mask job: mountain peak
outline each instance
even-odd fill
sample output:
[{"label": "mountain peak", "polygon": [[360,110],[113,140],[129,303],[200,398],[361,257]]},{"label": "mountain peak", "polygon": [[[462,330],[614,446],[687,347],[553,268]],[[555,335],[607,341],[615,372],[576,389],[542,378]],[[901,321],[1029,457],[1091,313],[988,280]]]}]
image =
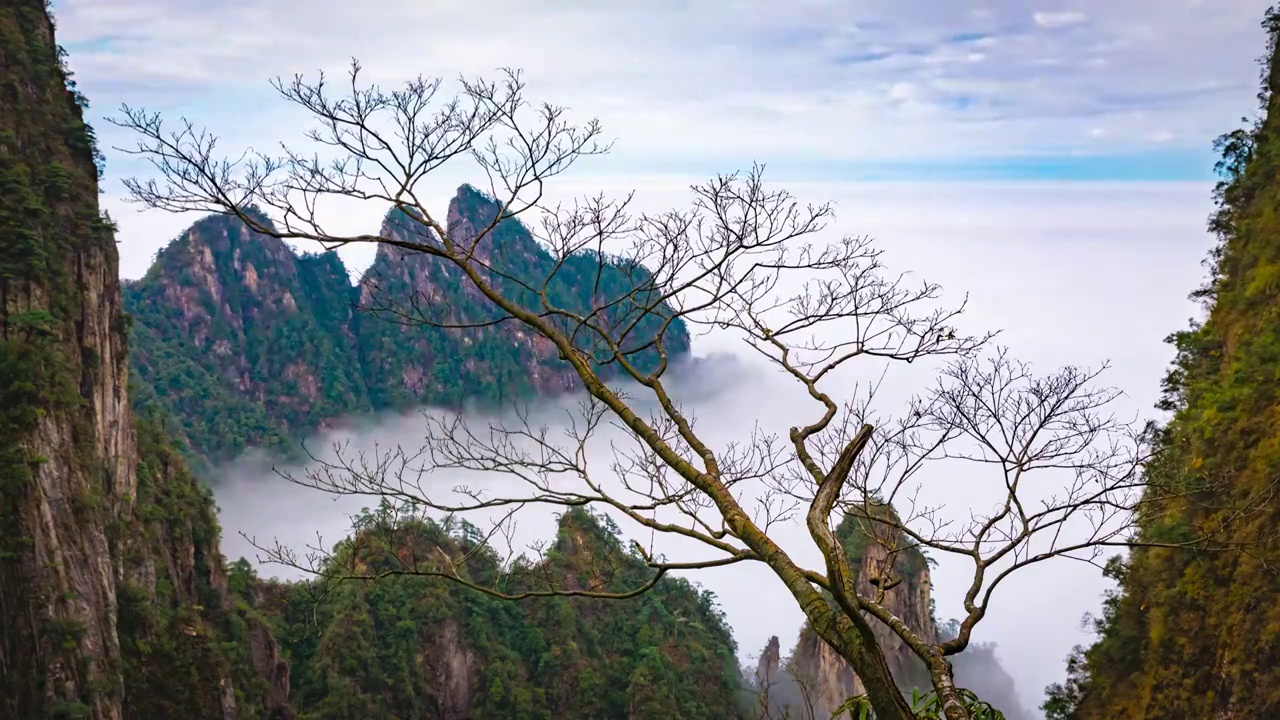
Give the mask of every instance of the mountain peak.
[{"label": "mountain peak", "polygon": [[455,194],[455,200],[464,201],[481,201],[497,205],[497,201],[492,194],[488,193],[469,183],[463,183],[458,188]]},{"label": "mountain peak", "polygon": [[[578,378],[549,340],[512,321],[463,330],[453,326],[496,321],[496,309],[452,261],[382,243],[374,261],[354,287],[337,254],[300,255],[281,240],[253,232],[235,216],[215,215],[200,219],[160,254],[144,278],[125,287],[125,307],[133,315],[137,403],[156,403],[184,422],[179,432],[198,456],[224,460],[256,447],[280,450],[294,445],[300,436],[331,426],[342,416],[427,405],[459,408],[471,402],[492,406],[523,397],[560,394],[577,388]],[[446,225],[452,243],[470,255],[499,291],[536,309],[537,301],[524,287],[544,284],[577,311],[587,311],[593,291],[614,298],[634,287],[637,275],[628,268],[593,261],[559,263],[517,218],[503,220],[470,246],[497,214],[498,204],[471,185],[461,185],[450,203]],[[383,235],[436,243],[435,234],[415,220],[412,207],[392,207],[383,220]],[[667,351],[674,359],[689,354],[689,335],[680,324],[667,333]],[[655,332],[659,319],[636,334]]]}]

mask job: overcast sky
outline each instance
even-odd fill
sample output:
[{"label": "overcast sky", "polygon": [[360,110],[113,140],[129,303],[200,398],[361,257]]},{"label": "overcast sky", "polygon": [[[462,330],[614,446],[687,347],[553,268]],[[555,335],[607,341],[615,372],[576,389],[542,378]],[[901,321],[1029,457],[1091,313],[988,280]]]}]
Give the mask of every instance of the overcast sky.
[{"label": "overcast sky", "polygon": [[[343,72],[351,56],[360,58],[370,79],[393,85],[414,75],[486,74],[505,64],[526,70],[531,99],[569,105],[577,118],[600,117],[614,153],[584,162],[551,189],[552,198],[636,189],[642,210],[687,205],[686,185],[760,160],[802,200],[836,202],[835,233],[871,234],[887,252],[886,263],[943,284],[951,297],[971,294],[973,327],[1001,328],[1017,355],[1045,364],[1115,362],[1108,381],[1127,391],[1131,410],[1148,413],[1170,354],[1160,340],[1195,311],[1184,297],[1203,278],[1202,258],[1212,242],[1204,230],[1212,184],[1212,139],[1255,111],[1263,0],[1082,0],[1075,2],[744,1],[623,3],[387,0],[381,3],[223,0],[54,0],[59,40],[65,46],[109,161],[103,202],[118,222],[122,276],[142,275],[154,253],[196,218],[138,211],[122,202],[121,177],[146,173],[148,168],[111,149],[133,140],[101,119],[125,103],[185,116],[223,137],[228,154],[285,140],[305,149],[305,120],[276,98],[268,79],[297,72]],[[1096,608],[1102,582],[1090,568],[1061,563],[1009,591],[979,639],[996,640],[1029,706],[1037,703],[1042,686],[1061,677],[1062,657],[1078,641],[1080,613]],[[760,578],[742,579],[723,571],[712,578],[745,651],[756,652],[770,633],[791,637],[798,622],[782,595],[756,595]],[[333,218],[335,230],[372,231],[387,208],[345,205]],[[440,208],[467,172],[447,170],[428,184]],[[356,272],[371,260],[371,251],[356,249],[343,254]],[[238,515],[239,528],[280,518]],[[940,584],[939,610],[949,612]]]}]

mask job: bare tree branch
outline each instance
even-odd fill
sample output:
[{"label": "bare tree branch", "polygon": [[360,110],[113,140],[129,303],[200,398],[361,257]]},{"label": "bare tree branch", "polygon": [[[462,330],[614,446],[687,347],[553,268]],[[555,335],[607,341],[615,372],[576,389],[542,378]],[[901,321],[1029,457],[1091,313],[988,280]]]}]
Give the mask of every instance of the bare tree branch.
[{"label": "bare tree branch", "polygon": [[[964,650],[998,586],[1016,570],[1057,557],[1094,561],[1108,548],[1162,543],[1135,534],[1136,523],[1158,518],[1172,502],[1194,502],[1208,482],[1153,488],[1151,436],[1111,414],[1120,393],[1096,385],[1101,371],[1067,367],[1041,376],[991,344],[995,333],[965,334],[958,326],[966,304],[945,305],[937,285],[887,273],[868,237],[821,238],[834,213],[829,205],[802,205],[787,192],[766,187],[762,165],[692,187],[689,209],[632,215],[630,198],[589,197],[568,206],[545,203],[545,183],[583,158],[608,152],[597,120],[574,126],[562,107],[526,103],[520,73],[504,70],[498,82],[460,79],[456,95],[444,97],[442,80],[418,78],[391,92],[362,84],[353,60],[347,88],[335,96],[325,78],[275,82],[277,92],[317,121],[306,136],[320,149],[309,155],[282,145],[277,155],[247,150],[232,160],[218,157],[218,138],[183,119],[174,128],[155,113],[124,107],[116,124],[134,131],[139,144],[124,151],[149,161],[155,176],[125,181],[134,201],[151,208],[229,214],[264,236],[317,242],[326,249],[371,242],[432,259],[468,288],[480,307],[456,308],[431,297],[390,297],[372,281],[373,311],[391,321],[480,333],[507,322],[548,341],[578,380],[584,400],[553,418],[519,410],[497,420],[425,414],[423,446],[358,452],[339,445],[287,481],[335,495],[378,498],[379,510],[356,521],[356,535],[328,551],[319,540],[304,556],[278,544],[256,544],[267,560],[314,573],[329,582],[407,574],[440,577],[504,599],[558,595],[628,598],[652,588],[666,573],[752,562],[765,564],[790,591],[814,630],[852,665],[880,719],[912,717],[873,634],[873,623],[888,627],[927,664],[944,715],[951,720],[970,717],[945,657]],[[761,431],[717,448],[673,391],[671,339],[686,331],[733,333],[813,403],[811,419],[782,438]],[[560,577],[544,546],[515,551],[512,530],[520,512],[535,508],[602,508],[640,529],[700,545],[711,557],[673,562],[634,541],[618,562],[644,574],[602,566],[577,579]],[[927,550],[973,566],[957,638],[935,643],[894,615],[889,596],[902,582],[899,559]],[[486,175],[496,211],[470,236],[453,235],[419,195],[421,181],[446,164],[465,159]],[[499,225],[523,218],[555,261],[543,276],[494,262],[485,242]],[[342,235],[325,229],[324,206],[335,197],[375,202],[399,211],[383,234]],[[880,383],[859,379],[909,365],[934,373],[935,383],[893,415],[879,412]],[[975,480],[970,507],[921,504],[929,486],[951,483],[963,467],[984,477],[996,500],[985,508]],[[801,517],[825,559],[821,570],[803,567],[771,530]],[[487,531],[466,524],[467,543],[423,542],[424,527],[466,516],[490,518]],[[882,550],[883,562],[851,554],[832,528],[833,517]],[[575,301],[553,291],[569,268],[594,268],[593,283]],[[1161,547],[1223,548],[1217,526]],[[609,467],[588,467],[588,444],[611,432]],[[504,573],[483,579],[469,569],[480,555],[499,559]],[[437,481],[441,471],[468,473],[477,483],[445,488]],[[605,286],[606,266],[627,275],[624,290]],[[1227,523],[1249,515],[1244,506],[1218,514]],[[1269,501],[1275,485],[1250,503]],[[620,389],[626,379],[643,399]]]}]

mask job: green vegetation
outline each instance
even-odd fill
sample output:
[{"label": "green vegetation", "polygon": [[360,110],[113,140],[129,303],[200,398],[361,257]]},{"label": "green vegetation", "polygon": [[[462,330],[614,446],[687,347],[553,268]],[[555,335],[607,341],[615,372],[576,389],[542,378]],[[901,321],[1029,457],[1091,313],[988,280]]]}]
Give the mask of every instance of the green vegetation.
[{"label": "green vegetation", "polygon": [[[76,341],[77,323],[84,319],[84,300],[76,283],[80,262],[94,262],[104,240],[96,204],[97,151],[91,128],[83,121],[84,97],[75,91],[55,42],[43,2],[16,2],[0,8],[0,160],[0,648],[5,667],[0,674],[0,717],[33,717],[39,712],[75,718],[95,690],[78,671],[92,663],[79,647],[87,629],[84,615],[66,602],[65,588],[35,559],[42,546],[46,563],[56,560],[43,535],[49,522],[58,524],[57,532],[69,530],[66,516],[35,518],[36,503],[44,501],[36,484],[43,465],[59,460],[73,512],[94,509],[92,488],[77,483],[93,461],[84,448],[92,411],[79,389],[97,379],[99,368],[88,363]],[[72,438],[71,457],[51,458],[48,441],[37,437],[42,426],[49,432],[66,432]],[[48,669],[53,666],[68,668],[62,687],[49,687]],[[73,537],[66,543],[79,550]]]},{"label": "green vegetation", "polygon": [[1169,338],[1178,355],[1165,381],[1162,408],[1175,413],[1159,437],[1160,460],[1147,467],[1161,491],[1148,493],[1149,513],[1143,518],[1142,540],[1155,543],[1178,543],[1206,531],[1221,531],[1235,546],[1216,550],[1144,548],[1110,562],[1106,571],[1120,586],[1105,599],[1101,616],[1092,621],[1098,638],[1090,648],[1077,648],[1069,660],[1067,682],[1051,687],[1044,708],[1053,719],[1176,717],[1274,717],[1280,709],[1280,608],[1273,600],[1280,595],[1280,549],[1273,540],[1280,529],[1280,514],[1270,497],[1280,476],[1280,181],[1280,95],[1280,62],[1277,57],[1280,15],[1273,7],[1263,23],[1269,37],[1262,91],[1264,117],[1250,128],[1230,133],[1219,140],[1221,181],[1216,192],[1218,208],[1210,224],[1222,241],[1212,254],[1213,270],[1209,282],[1194,295],[1211,306],[1207,320]]},{"label": "green vegetation", "polygon": [[[285,585],[255,581],[246,562],[233,566],[231,586],[241,588],[243,602],[271,618],[292,670],[293,704],[305,717],[317,720],[355,718],[455,717],[533,719],[601,717],[721,719],[736,717],[739,682],[734,641],[711,595],[680,579],[663,578],[651,592],[629,601],[558,597],[511,602],[439,578],[393,574],[373,582],[311,582]],[[616,591],[638,585],[652,574],[638,556],[624,550],[612,522],[578,509],[562,515],[556,540],[540,564],[503,567],[491,549],[476,547],[481,533],[464,522],[413,522],[386,533],[387,509],[363,515],[359,539],[340,542],[328,572],[340,575],[350,562],[366,573],[396,572],[407,557],[467,558],[461,571],[464,578],[512,593],[541,588],[547,573],[598,589]]]},{"label": "green vegetation", "polygon": [[[252,234],[241,222],[225,215],[203,218],[161,253],[144,279],[125,285],[125,305],[132,318],[134,406],[160,408],[178,423],[170,428],[188,443],[197,459],[226,460],[256,446],[284,452],[295,448],[299,438],[342,416],[429,404],[443,407],[487,406],[571,388],[575,381],[567,365],[513,321],[491,316],[493,307],[441,260],[383,247],[360,285],[352,288],[346,268],[334,253],[296,255],[281,241]],[[550,302],[578,311],[604,307],[608,323],[638,322],[628,341],[634,362],[647,369],[658,360],[651,343],[671,309],[644,314],[621,298],[652,296],[648,271],[593,254],[577,254],[558,264],[516,218],[499,222],[485,243],[492,246],[491,269],[502,289],[534,308],[539,301],[518,283],[540,288],[545,279]],[[451,205],[456,227],[484,228],[499,212],[496,202],[465,185]],[[393,210],[386,219],[386,232],[422,239],[423,227],[402,210]],[[665,347],[672,358],[688,353],[690,336],[678,320],[665,331]],[[467,329],[443,329],[430,323],[486,325]],[[605,368],[605,376],[617,376],[617,368]]]},{"label": "green vegetation", "polygon": [[349,303],[350,288],[336,255],[296,257],[283,243],[252,237],[236,220],[214,215],[193,225],[182,238],[161,252],[145,279],[124,286],[125,307],[131,316],[132,378],[135,409],[158,407],[178,423],[173,429],[201,454],[218,460],[233,457],[249,447],[281,447],[290,436],[290,428],[315,429],[322,419],[352,413],[368,407],[360,376],[358,356],[345,327],[351,312],[332,296],[339,293]]},{"label": "green vegetation", "polygon": [[137,423],[137,467],[134,471],[132,421],[112,404],[124,362],[125,319],[119,298],[113,223],[98,212],[97,182],[104,168],[92,129],[82,119],[87,103],[64,66],[65,53],[54,44],[48,8],[38,0],[23,0],[0,7],[0,180],[0,504],[0,718],[226,718],[226,698],[236,701],[240,718],[268,717],[264,678],[251,657],[253,617],[227,605],[213,504],[153,422]]},{"label": "green vegetation", "polygon": [[[396,574],[406,554],[461,562],[464,577],[515,594],[549,578],[609,590],[636,587],[653,572],[623,546],[612,523],[579,509],[562,515],[554,545],[539,562],[504,563],[466,523],[422,521],[387,534],[388,508],[364,514],[357,535],[339,544],[334,560],[389,574],[377,582],[268,582],[256,577],[247,562],[224,563],[212,497],[188,468],[183,453],[217,461],[256,447],[279,449],[341,415],[418,405],[490,404],[572,386],[561,359],[488,309],[432,258],[380,253],[362,293],[334,254],[300,256],[224,217],[206,218],[161,254],[148,276],[123,291],[132,319],[135,418],[112,416],[104,424],[137,429],[108,454],[99,389],[118,386],[127,319],[116,297],[113,228],[95,202],[103,160],[42,2],[22,0],[0,10],[0,312],[0,717],[287,718],[286,698],[311,720],[451,716],[510,718],[612,717],[717,719],[737,716],[741,694],[733,639],[711,595],[680,579],[665,578],[650,592],[626,602],[556,596],[514,603],[438,578]],[[1280,479],[1280,104],[1280,14],[1272,10],[1264,24],[1270,36],[1262,122],[1222,137],[1213,275],[1197,295],[1212,306],[1207,320],[1169,338],[1178,350],[1161,407],[1175,414],[1161,433],[1141,539],[1169,545],[1220,527],[1249,551],[1147,548],[1109,562],[1106,573],[1120,585],[1104,601],[1095,644],[1072,653],[1066,683],[1052,687],[1044,709],[1050,718],[1273,717],[1280,708],[1280,581],[1278,536],[1280,519],[1273,507],[1240,513],[1270,495]],[[634,306],[613,301],[654,292],[646,269],[587,252],[558,263],[517,220],[503,220],[488,243],[497,288],[533,308],[538,300],[517,283],[546,284],[550,301],[576,311],[607,307],[601,321],[617,327],[636,319]],[[351,309],[380,296],[405,302],[423,298],[436,319],[493,324],[463,332],[402,323]],[[649,343],[666,323],[666,308],[639,319],[629,346],[642,369],[659,361]],[[498,210],[491,199],[466,186],[453,201],[460,222],[479,228]],[[868,555],[867,539],[849,514],[836,533],[856,566]],[[929,560],[909,547],[893,557],[898,576],[914,588]],[[687,330],[674,322],[665,339],[672,357],[688,352]],[[937,697],[915,695],[916,713],[937,717]],[[398,209],[387,218],[393,231],[413,232]],[[971,692],[976,717],[995,717]]]},{"label": "green vegetation", "polygon": [[[923,694],[918,690],[913,690],[911,696],[911,705],[913,713],[921,720],[946,720],[942,705],[936,694],[932,691]],[[967,710],[975,720],[1005,720],[1005,715],[990,704],[981,700],[971,691],[961,690],[960,695]],[[846,713],[857,720],[868,720],[874,717],[870,702],[864,695],[850,699],[838,709],[838,713]]]},{"label": "green vegetation", "polygon": [[130,718],[223,718],[220,678],[229,679],[241,718],[269,718],[266,681],[252,658],[254,635],[264,635],[264,626],[255,613],[226,592],[223,560],[218,551],[219,530],[210,493],[189,473],[179,453],[166,437],[158,420],[146,419],[137,422],[139,460],[137,495],[132,521],[121,527],[126,571],[117,584],[119,610],[118,629],[124,663],[125,711]]},{"label": "green vegetation", "polygon": [[[97,214],[96,187],[102,159],[80,114],[85,104],[49,43],[47,8],[35,1],[0,10],[0,97],[20,99],[0,116],[0,603],[0,717],[289,719],[289,660],[293,661],[295,702],[312,718],[467,716],[501,718],[604,717],[717,719],[733,716],[739,687],[733,641],[710,595],[681,580],[663,580],[649,596],[625,604],[562,598],[510,603],[427,578],[399,577],[369,585],[343,584],[317,605],[310,596],[318,585],[263,583],[240,561],[228,569],[218,550],[219,533],[212,496],[189,470],[166,425],[217,458],[257,445],[281,444],[337,415],[424,402],[493,401],[504,387],[526,393],[540,390],[527,347],[514,347],[504,330],[473,333],[466,353],[459,336],[416,327],[412,331],[440,343],[431,367],[435,381],[396,396],[387,385],[366,387],[366,357],[356,339],[371,333],[351,309],[356,293],[334,254],[295,256],[285,246],[255,239],[224,217],[207,218],[161,255],[148,277],[124,290],[133,313],[135,418],[111,416],[105,424],[127,426],[120,458],[104,456],[99,397],[121,379],[127,325],[117,294],[113,226]],[[639,559],[623,551],[614,529],[579,511],[565,516],[558,545],[539,569],[589,580],[597,559],[617,570],[609,583],[632,584],[650,573]],[[420,534],[447,552],[468,552],[476,543],[474,529],[421,525]],[[524,229],[505,222],[499,234],[513,266],[542,252]],[[493,555],[478,553],[466,565],[475,576],[504,573]],[[420,367],[413,343],[395,337],[386,351],[408,356],[401,369]],[[571,293],[591,270],[571,263],[576,274],[561,274],[556,293]],[[599,287],[608,292],[624,277],[607,264]],[[389,563],[391,547],[362,561]]]},{"label": "green vegetation", "polygon": [[[869,549],[892,563],[892,568],[877,568],[875,572],[901,588],[898,592],[908,605],[893,608],[893,612],[911,626],[924,632],[926,636],[935,632],[939,626],[933,601],[929,600],[928,607],[915,608],[910,603],[922,593],[928,594],[930,559],[919,545],[907,537],[891,523],[900,522],[896,510],[887,503],[877,502],[847,510],[834,532],[843,547],[851,567],[856,568],[861,575],[871,568],[866,559]],[[920,692],[931,689],[931,681],[925,663],[887,628],[876,625],[879,641],[890,660],[895,681],[903,691]],[[881,577],[858,577],[859,591],[873,597],[878,590]]]},{"label": "green vegetation", "polygon": [[911,582],[929,570],[930,561],[921,546],[896,529],[900,520],[895,510],[888,503],[877,502],[846,511],[835,531],[835,536],[839,539],[852,566],[860,566],[869,547],[875,545],[887,553],[891,553],[894,561],[893,576]]}]

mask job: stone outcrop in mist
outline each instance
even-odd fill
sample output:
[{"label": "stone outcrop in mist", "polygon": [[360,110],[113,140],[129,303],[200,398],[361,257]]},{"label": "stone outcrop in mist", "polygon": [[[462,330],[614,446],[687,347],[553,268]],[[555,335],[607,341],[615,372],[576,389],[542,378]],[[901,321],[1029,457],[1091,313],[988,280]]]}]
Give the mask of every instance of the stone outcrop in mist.
[{"label": "stone outcrop in mist", "polygon": [[[865,694],[865,688],[848,663],[806,623],[801,629],[796,644],[788,657],[781,656],[779,639],[773,636],[762,653],[753,677],[748,679],[755,696],[755,716],[781,718],[789,712],[791,718],[827,718],[850,697]],[[929,643],[938,642],[948,628],[940,628],[934,616],[928,560],[919,549],[889,534],[887,525],[870,520],[860,514],[851,513],[845,517],[836,531],[851,561],[859,565],[858,592],[873,598],[878,591],[872,580],[885,576],[884,568],[893,567],[892,577],[901,581],[884,590],[883,605]],[[952,660],[957,684],[972,690],[1005,713],[1008,720],[1022,720],[1029,717],[1020,703],[1011,678],[998,663],[994,645],[975,644]],[[908,694],[915,687],[923,692],[932,687],[923,664],[896,634],[876,618],[867,617],[898,685]],[[885,506],[875,512],[893,512]]]}]

